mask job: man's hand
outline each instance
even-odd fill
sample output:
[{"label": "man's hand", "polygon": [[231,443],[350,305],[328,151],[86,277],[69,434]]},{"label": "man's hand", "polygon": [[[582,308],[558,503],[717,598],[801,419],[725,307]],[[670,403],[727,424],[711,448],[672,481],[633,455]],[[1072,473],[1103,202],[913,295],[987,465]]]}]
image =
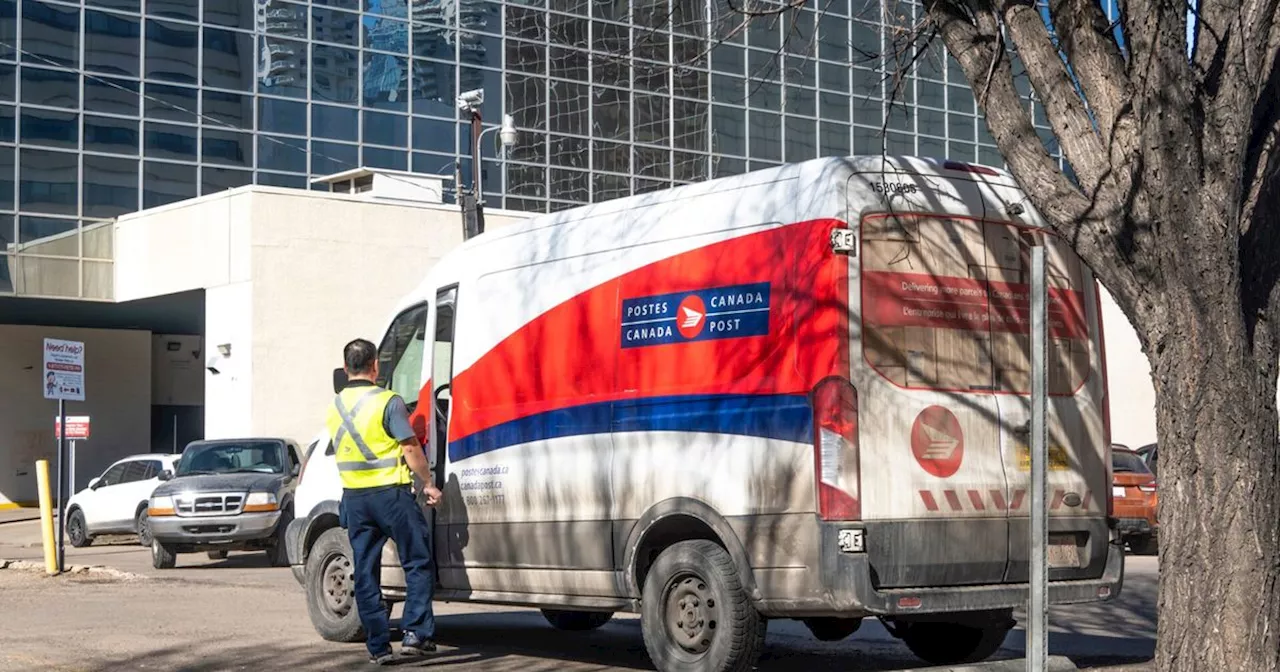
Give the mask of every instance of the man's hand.
[{"label": "man's hand", "polygon": [[426,498],[426,503],[430,506],[436,506],[441,500],[443,496],[442,492],[437,488],[429,483],[424,485],[423,492]]}]

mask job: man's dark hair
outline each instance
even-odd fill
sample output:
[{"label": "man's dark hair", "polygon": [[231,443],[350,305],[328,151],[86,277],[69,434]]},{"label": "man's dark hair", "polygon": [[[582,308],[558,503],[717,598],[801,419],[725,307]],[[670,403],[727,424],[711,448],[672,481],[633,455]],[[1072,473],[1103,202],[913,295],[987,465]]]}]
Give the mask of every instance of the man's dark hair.
[{"label": "man's dark hair", "polygon": [[377,350],[373,343],[364,339],[357,339],[348,343],[344,348],[344,367],[350,373],[366,373],[371,371],[377,358]]}]

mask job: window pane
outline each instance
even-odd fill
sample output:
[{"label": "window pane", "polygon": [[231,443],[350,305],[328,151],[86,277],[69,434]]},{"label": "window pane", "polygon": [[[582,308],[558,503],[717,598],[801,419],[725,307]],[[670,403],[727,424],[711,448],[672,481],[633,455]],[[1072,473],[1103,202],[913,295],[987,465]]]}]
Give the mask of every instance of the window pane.
[{"label": "window pane", "polygon": [[408,46],[409,37],[408,30],[408,23],[383,17],[366,17],[362,23],[364,27],[364,48],[371,49],[401,55],[408,55],[409,51]]},{"label": "window pane", "polygon": [[209,194],[231,189],[252,183],[252,175],[250,171],[219,168],[214,168],[206,166],[202,170],[201,194]]},{"label": "window pane", "polygon": [[816,134],[815,123],[812,119],[787,116],[785,124],[786,130],[786,162],[797,162],[815,158],[816,154]]},{"label": "window pane", "polygon": [[426,338],[427,305],[423,305],[408,311],[395,319],[382,340],[378,350],[378,366],[382,378],[379,382],[403,397],[409,399],[416,399],[421,387]]},{"label": "window pane", "polygon": [[275,137],[266,135],[258,135],[258,168],[263,169],[303,173],[307,172],[307,141],[300,138]]},{"label": "window pane", "polygon": [[259,24],[261,32],[271,35],[299,39],[306,39],[308,35],[307,28],[308,12],[305,4],[297,4],[280,0],[259,0],[260,14],[264,20]]},{"label": "window pane", "polygon": [[257,184],[269,186],[302,189],[306,189],[308,186],[306,177],[299,175],[289,175],[263,172],[257,174]]},{"label": "window pane", "polygon": [[17,31],[17,2],[13,0],[0,0],[0,40],[4,41],[0,48],[0,58],[11,59],[16,59]]},{"label": "window pane", "polygon": [[197,83],[198,43],[197,28],[183,24],[149,19],[146,26],[146,78],[186,83]]},{"label": "window pane", "polygon": [[22,143],[74,149],[79,149],[79,115],[72,113],[65,113],[26,108],[21,116]]},{"label": "window pane", "polygon": [[144,132],[145,153],[148,158],[165,158],[187,160],[194,163],[198,158],[197,143],[197,129],[192,127],[146,122]]},{"label": "window pane", "polygon": [[24,52],[22,60],[41,65],[57,65],[75,67],[79,65],[79,30],[80,18],[78,8],[45,3],[34,0],[24,0],[22,4],[22,46]]},{"label": "window pane", "polygon": [[17,67],[12,64],[0,64],[0,101],[14,101],[16,88],[17,74]]},{"label": "window pane", "polygon": [[246,33],[209,28],[204,28],[203,59],[203,83],[208,86],[247,92],[253,92],[253,74],[256,64],[253,36]]},{"label": "window pane", "polygon": [[140,48],[141,20],[136,17],[128,17],[110,13],[91,10],[85,10],[85,67],[90,70],[134,77],[140,76]]},{"label": "window pane", "polygon": [[196,166],[148,161],[144,165],[144,181],[143,208],[151,208],[186,199],[196,197],[197,175]]},{"label": "window pane", "polygon": [[0,142],[15,142],[16,138],[16,108],[8,105],[0,105]]},{"label": "window pane", "polygon": [[556,132],[589,135],[588,110],[590,103],[588,97],[588,86],[581,83],[551,80],[549,84],[549,99],[551,107],[551,131]]},{"label": "window pane", "polygon": [[94,77],[86,77],[84,83],[84,111],[126,115],[134,117],[139,116],[139,82],[135,81]]},{"label": "window pane", "polygon": [[78,162],[76,153],[69,153],[24,149],[20,153],[20,208],[27,211],[71,215],[78,215]]},{"label": "window pane", "polygon": [[256,6],[256,0],[204,0],[204,19],[206,23],[247,29],[251,30],[255,28]]},{"label": "window pane", "polygon": [[820,156],[847,156],[851,150],[851,137],[849,125],[822,121],[820,131]]},{"label": "window pane", "polygon": [[198,116],[198,92],[196,88],[146,82],[143,87],[146,93],[144,100],[145,117],[149,120],[163,120],[196,123]]},{"label": "window pane", "polygon": [[204,162],[236,166],[252,167],[252,137],[250,133],[242,133],[226,130],[215,130],[207,128],[203,130],[202,147],[202,157]]},{"label": "window pane", "polygon": [[77,107],[79,100],[79,76],[71,72],[23,66],[21,71],[22,103],[72,108]]},{"label": "window pane", "polygon": [[712,150],[718,154],[729,154],[745,156],[747,152],[746,144],[745,121],[745,110],[736,107],[718,106],[713,106],[712,129],[713,127]]},{"label": "window pane", "polygon": [[365,147],[363,151],[364,159],[361,164],[369,167],[403,171],[408,169],[408,152],[404,151],[374,147]]},{"label": "window pane", "polygon": [[[46,255],[65,256],[79,256],[79,241],[75,234],[78,228],[78,221],[74,219],[60,219],[56,218],[20,216],[18,241],[25,246],[25,251]],[[39,247],[34,249],[28,246],[39,243]]]},{"label": "window pane", "polygon": [[[314,45],[312,55],[312,95],[314,100],[355,104],[357,99],[359,52],[355,50],[323,45]],[[264,74],[263,80],[265,84],[269,78]]]},{"label": "window pane", "polygon": [[670,136],[668,98],[636,93],[633,104],[636,141],[667,145],[670,143]]},{"label": "window pane", "polygon": [[344,171],[357,167],[358,163],[358,149],[356,145],[349,145],[341,143],[313,141],[311,155],[311,173],[315,175],[326,175]]},{"label": "window pane", "polygon": [[312,136],[319,137],[353,141],[358,140],[358,113],[355,109],[313,104],[312,109]]},{"label": "window pane", "polygon": [[204,123],[209,124],[216,120],[238,128],[251,129],[253,124],[253,102],[252,97],[248,95],[210,90],[202,90]]},{"label": "window pane", "polygon": [[404,147],[408,145],[408,118],[404,116],[366,111],[364,115],[364,142],[368,143],[398,147]]},{"label": "window pane", "polygon": [[[14,177],[15,169],[15,150],[10,147],[1,147],[0,152],[0,209],[13,210],[14,206],[15,181]],[[7,224],[0,219],[0,230]]]},{"label": "window pane", "polygon": [[132,119],[117,119],[112,116],[94,116],[87,113],[84,117],[84,148],[89,151],[97,151],[138,156],[138,123]]},{"label": "window pane", "polygon": [[595,86],[592,90],[593,100],[592,120],[594,128],[592,135],[608,139],[627,140],[630,134],[630,93],[622,90]]},{"label": "window pane", "polygon": [[676,99],[672,102],[674,107],[673,122],[673,145],[678,149],[701,151],[707,151],[708,131],[710,107],[707,103]]},{"label": "window pane", "polygon": [[782,121],[779,115],[753,111],[749,114],[750,154],[752,158],[780,161],[782,157],[781,140],[781,129]]},{"label": "window pane", "polygon": [[198,5],[190,0],[146,0],[146,11],[148,15],[194,21],[199,21]]},{"label": "window pane", "polygon": [[455,152],[456,137],[454,124],[440,120],[419,118],[415,117],[412,121],[413,143],[413,149],[451,154]]},{"label": "window pane", "polygon": [[84,155],[84,196],[83,213],[85,217],[108,218],[136,211],[138,207],[138,161],[134,159],[122,159],[89,155]]},{"label": "window pane", "polygon": [[306,135],[307,121],[307,108],[305,103],[268,98],[259,98],[258,107],[258,130],[271,133],[285,133],[297,135]]},{"label": "window pane", "polygon": [[411,80],[413,113],[454,118],[457,113],[454,103],[455,69],[452,64],[413,58]]},{"label": "window pane", "polygon": [[407,110],[408,58],[373,52],[365,52],[363,68],[363,101],[366,106],[392,110]]},{"label": "window pane", "polygon": [[311,28],[313,39],[353,47],[359,47],[360,32],[359,30],[360,20],[359,14],[318,7],[313,7]]},{"label": "window pane", "polygon": [[298,98],[306,97],[306,84],[308,80],[307,43],[273,37],[263,36],[258,39],[259,51],[256,61],[259,93]]}]

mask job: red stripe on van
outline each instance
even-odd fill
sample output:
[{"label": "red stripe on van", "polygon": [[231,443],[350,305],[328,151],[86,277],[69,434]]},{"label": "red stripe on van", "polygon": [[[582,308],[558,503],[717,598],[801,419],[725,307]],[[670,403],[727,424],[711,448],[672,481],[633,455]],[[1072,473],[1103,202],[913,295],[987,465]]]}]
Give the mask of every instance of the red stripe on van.
[{"label": "red stripe on van", "polygon": [[1065,495],[1065,490],[1059,489],[1055,491],[1050,508],[1050,510],[1056,510],[1060,509],[1063,503]]},{"label": "red stripe on van", "polygon": [[1026,494],[1026,490],[1020,489],[1014,492],[1012,502],[1010,506],[1010,510],[1015,511],[1020,510],[1022,506]]},{"label": "red stripe on van", "polygon": [[993,499],[996,509],[1001,511],[1006,510],[1006,503],[1001,491],[997,490],[991,490],[990,493]]},{"label": "red stripe on van", "polygon": [[937,502],[930,491],[926,490],[920,490],[919,494],[925,506],[928,511],[935,512],[939,510]]},{"label": "red stripe on van", "polygon": [[955,511],[961,511],[962,509],[960,498],[955,490],[946,490],[945,495],[949,505]]},{"label": "red stripe on van", "polygon": [[968,492],[970,500],[976,510],[981,511],[986,509],[981,492],[977,490],[969,490]]}]

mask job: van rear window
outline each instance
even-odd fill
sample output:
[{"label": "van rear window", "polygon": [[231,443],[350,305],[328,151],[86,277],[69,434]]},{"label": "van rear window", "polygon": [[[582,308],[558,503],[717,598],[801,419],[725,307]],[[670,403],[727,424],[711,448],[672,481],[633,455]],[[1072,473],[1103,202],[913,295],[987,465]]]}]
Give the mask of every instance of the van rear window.
[{"label": "van rear window", "polygon": [[1085,313],[1084,272],[1078,257],[1057,237],[1037,229],[946,215],[901,214],[865,216],[861,228],[862,337],[864,358],[879,374],[904,388],[974,392],[989,391],[1030,393],[1030,249],[1038,239],[1045,242],[1049,293],[1049,393],[1062,396],[1074,394],[1089,376],[1091,339]]}]

